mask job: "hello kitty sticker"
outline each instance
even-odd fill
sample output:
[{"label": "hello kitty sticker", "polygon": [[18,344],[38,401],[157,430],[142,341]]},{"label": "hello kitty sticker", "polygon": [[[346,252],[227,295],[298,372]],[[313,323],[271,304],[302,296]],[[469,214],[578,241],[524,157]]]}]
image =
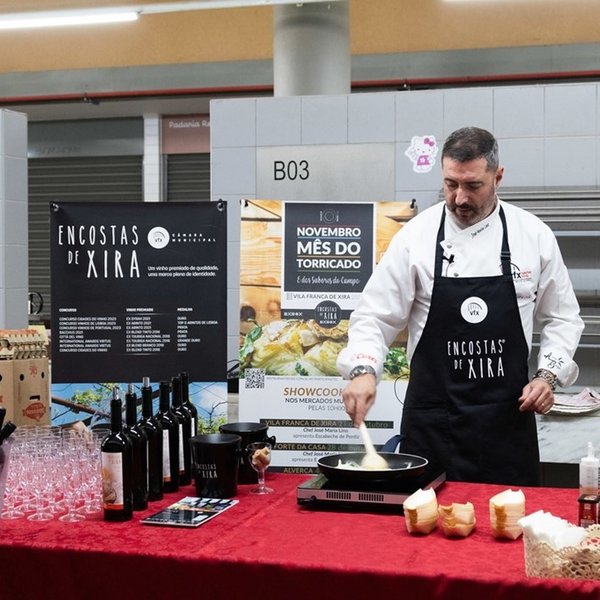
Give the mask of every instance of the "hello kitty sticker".
[{"label": "hello kitty sticker", "polygon": [[428,135],[424,136],[413,136],[410,145],[404,153],[413,163],[413,170],[417,173],[427,173],[433,168],[438,151],[437,141],[433,135]]}]

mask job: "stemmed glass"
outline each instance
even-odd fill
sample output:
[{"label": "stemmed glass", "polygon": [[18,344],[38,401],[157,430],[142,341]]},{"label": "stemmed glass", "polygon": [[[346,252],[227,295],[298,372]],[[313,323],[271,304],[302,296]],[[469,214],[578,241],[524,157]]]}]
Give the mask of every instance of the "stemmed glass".
[{"label": "stemmed glass", "polygon": [[33,512],[26,519],[33,521],[45,521],[68,509],[59,519],[63,522],[75,522],[83,520],[87,515],[101,511],[99,500],[101,496],[99,457],[99,438],[88,440],[80,436],[65,434],[61,428],[35,427],[18,429],[6,444],[10,444],[10,467],[7,471],[5,510],[0,515],[3,519],[23,518],[26,513]]},{"label": "stemmed glass", "polygon": [[81,514],[76,511],[78,499],[81,492],[82,474],[77,459],[71,456],[63,456],[63,466],[64,470],[61,482],[63,486],[64,501],[67,508],[67,513],[58,518],[63,522],[77,522],[85,519],[85,515]]},{"label": "stemmed glass", "polygon": [[20,498],[18,492],[21,480],[20,476],[23,465],[23,454],[20,447],[14,445],[11,451],[10,467],[5,463],[3,468],[7,469],[7,475],[4,499],[4,509],[0,516],[3,519],[16,519],[23,518],[26,514],[19,508]]},{"label": "stemmed glass", "polygon": [[84,504],[78,509],[81,514],[90,515],[101,512],[102,508],[101,468],[100,461],[100,443],[97,438],[94,438],[85,445],[84,462],[84,477],[82,483],[82,495],[84,499]]},{"label": "stemmed glass", "polygon": [[259,495],[270,494],[273,490],[265,485],[265,472],[271,461],[271,457],[272,445],[267,442],[255,442],[246,446],[246,451],[248,455],[248,459],[251,465],[258,475],[258,483],[257,487],[251,488],[250,493]]},{"label": "stemmed glass", "polygon": [[31,521],[46,521],[51,520],[55,517],[49,509],[44,496],[44,492],[49,479],[50,474],[48,460],[42,453],[32,455],[33,460],[30,466],[33,474],[32,483],[32,490],[35,500],[35,511],[26,518]]},{"label": "stemmed glass", "polygon": [[2,519],[17,519],[22,518],[26,515],[18,507],[18,498],[15,489],[18,484],[14,479],[11,480],[10,474],[7,482],[5,494],[4,505],[5,510],[0,515]]}]

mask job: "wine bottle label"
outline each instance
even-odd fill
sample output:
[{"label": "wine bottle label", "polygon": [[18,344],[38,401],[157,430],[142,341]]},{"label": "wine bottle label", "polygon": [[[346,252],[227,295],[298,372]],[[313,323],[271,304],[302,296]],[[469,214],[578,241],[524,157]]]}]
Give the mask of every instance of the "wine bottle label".
[{"label": "wine bottle label", "polygon": [[182,474],[185,472],[184,457],[184,442],[183,429],[183,425],[181,422],[179,425],[179,473]]},{"label": "wine bottle label", "polygon": [[124,510],[123,457],[122,453],[101,452],[102,472],[103,509],[107,510]]},{"label": "wine bottle label", "polygon": [[171,481],[170,462],[169,441],[169,431],[165,428],[163,431],[163,481],[167,483]]}]

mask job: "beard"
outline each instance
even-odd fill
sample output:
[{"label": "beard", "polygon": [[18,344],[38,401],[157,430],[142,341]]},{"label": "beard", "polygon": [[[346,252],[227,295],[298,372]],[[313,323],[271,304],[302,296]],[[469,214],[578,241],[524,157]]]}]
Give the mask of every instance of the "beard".
[{"label": "beard", "polygon": [[455,219],[460,225],[465,226],[469,226],[475,224],[478,220],[478,212],[475,207],[465,205],[458,207],[455,205],[449,207],[450,212],[452,213]]},{"label": "beard", "polygon": [[496,204],[496,197],[495,194],[489,198],[480,206],[466,203],[458,206],[453,202],[452,203],[446,202],[446,205],[448,209],[453,216],[458,225],[465,228],[475,224],[484,219],[492,213]]}]

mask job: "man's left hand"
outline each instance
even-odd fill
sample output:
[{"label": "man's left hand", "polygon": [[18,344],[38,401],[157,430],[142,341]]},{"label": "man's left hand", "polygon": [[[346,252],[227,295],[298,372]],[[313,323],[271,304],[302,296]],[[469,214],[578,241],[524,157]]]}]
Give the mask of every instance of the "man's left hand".
[{"label": "man's left hand", "polygon": [[542,379],[534,379],[523,388],[521,397],[519,399],[520,404],[519,411],[534,411],[540,414],[545,414],[549,412],[554,404],[554,395],[550,384]]}]

